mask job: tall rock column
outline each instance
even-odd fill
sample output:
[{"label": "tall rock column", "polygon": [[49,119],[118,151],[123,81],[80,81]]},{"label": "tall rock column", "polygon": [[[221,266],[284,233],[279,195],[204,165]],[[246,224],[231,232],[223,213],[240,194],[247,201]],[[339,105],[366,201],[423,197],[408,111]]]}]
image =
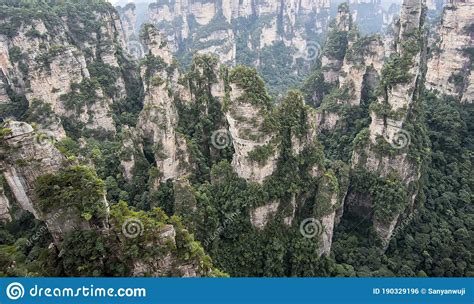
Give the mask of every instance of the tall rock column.
[{"label": "tall rock column", "polygon": [[272,127],[271,116],[271,102],[266,90],[263,80],[258,76],[256,70],[240,66],[232,70],[229,77],[230,92],[226,107],[227,111],[226,115],[229,126],[229,131],[232,137],[235,151],[232,164],[238,175],[250,181],[261,183],[275,171],[278,154],[278,149],[275,142],[277,134]]},{"label": "tall rock column", "polygon": [[173,93],[177,91],[179,74],[177,67],[173,62],[171,51],[167,48],[166,43],[153,25],[145,25],[142,30],[141,38],[147,51],[141,70],[142,78],[144,82],[145,92],[144,108],[140,114],[137,127],[146,145],[151,147],[158,171],[158,175],[154,182],[156,187],[163,181],[176,178],[183,175],[188,171],[188,167],[190,163],[187,148],[186,141],[183,135],[177,132],[178,120],[178,114]]},{"label": "tall rock column", "polygon": [[461,102],[466,103],[470,103],[474,102],[474,75],[472,74],[473,58],[474,20],[473,16],[474,6],[474,0],[461,1],[453,0],[448,3],[443,12],[441,24],[438,30],[439,38],[432,50],[432,56],[428,63],[428,69],[426,77],[427,88],[438,91],[439,93],[460,98]]},{"label": "tall rock column", "polygon": [[331,30],[326,44],[323,50],[321,61],[325,83],[337,83],[340,70],[342,66],[348,42],[348,33],[352,27],[352,18],[349,7],[346,2],[339,6],[337,15]]},{"label": "tall rock column", "polygon": [[382,241],[383,247],[387,247],[400,215],[406,210],[410,210],[418,193],[417,183],[420,177],[420,160],[415,157],[419,145],[412,143],[418,135],[414,132],[417,121],[414,115],[419,97],[424,61],[425,45],[422,31],[425,9],[425,1],[413,0],[404,0],[401,11],[399,31],[395,39],[396,42],[394,52],[383,67],[379,99],[370,106],[372,121],[369,129],[364,130],[357,136],[352,161],[352,167],[353,171],[350,190],[346,202],[347,208],[364,217],[371,216],[375,231]]}]

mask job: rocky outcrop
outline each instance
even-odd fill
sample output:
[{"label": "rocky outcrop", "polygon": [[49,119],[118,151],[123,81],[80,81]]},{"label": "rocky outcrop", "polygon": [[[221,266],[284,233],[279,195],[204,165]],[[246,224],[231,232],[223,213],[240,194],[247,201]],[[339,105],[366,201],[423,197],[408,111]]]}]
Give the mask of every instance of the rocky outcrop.
[{"label": "rocky outcrop", "polygon": [[444,10],[441,23],[437,33],[439,37],[431,51],[431,57],[428,62],[428,69],[426,77],[426,84],[427,88],[434,90],[443,95],[452,96],[459,99],[462,103],[472,103],[474,100],[474,85],[472,73],[473,59],[472,53],[473,49],[474,21],[472,17],[472,12],[474,9],[474,1],[469,0],[465,1],[458,1],[453,0],[448,3]]},{"label": "rocky outcrop", "polygon": [[279,202],[275,202],[256,208],[250,212],[250,219],[252,224],[255,228],[260,230],[264,228],[266,226],[270,219],[272,219],[277,213],[280,203]]},{"label": "rocky outcrop", "polygon": [[10,203],[4,192],[3,186],[0,183],[0,222],[8,222],[12,220],[12,218],[10,212]]},{"label": "rocky outcrop", "polygon": [[[279,151],[277,147],[276,132],[270,129],[268,118],[270,114],[270,100],[266,92],[263,81],[258,77],[255,70],[239,67],[232,71],[230,79],[231,84],[228,110],[226,116],[235,151],[233,158],[232,165],[239,176],[251,181],[261,183],[275,171]],[[262,158],[257,161],[252,155],[256,153],[265,154]]]},{"label": "rocky outcrop", "polygon": [[344,3],[339,6],[336,18],[328,36],[328,40],[323,51],[321,59],[321,64],[325,82],[331,84],[336,83],[339,77],[339,73],[343,63],[344,57],[344,52],[347,47],[348,34],[352,27],[352,17],[348,5]]},{"label": "rocky outcrop", "polygon": [[[23,8],[16,10],[11,9],[8,14],[2,16],[0,23],[16,22],[16,31],[0,35],[0,64],[6,81],[12,92],[20,96],[24,95],[30,106],[36,103],[36,107],[50,107],[50,120],[56,122],[47,126],[42,125],[43,119],[31,120],[45,131],[59,139],[66,136],[60,120],[65,120],[86,129],[101,130],[115,134],[115,125],[111,113],[112,104],[126,96],[125,81],[120,72],[120,61],[118,51],[126,47],[120,19],[116,11],[109,5],[104,3],[102,7],[92,11],[90,7],[81,16],[88,20],[83,20],[76,15],[69,15],[73,8],[56,13],[50,12],[48,16],[34,15],[31,20],[24,19]],[[105,67],[111,69],[108,76],[113,81],[114,91],[105,86],[104,80],[100,74]],[[47,4],[42,4],[45,11],[51,11]],[[33,119],[38,115],[29,115]],[[116,76],[109,75],[113,72]]]},{"label": "rocky outcrop", "polygon": [[320,215],[321,232],[319,238],[318,256],[329,255],[331,248],[332,242],[336,219],[336,211],[340,206],[341,201],[338,196],[337,187],[338,189],[337,181],[334,181],[332,176],[328,173],[326,173],[321,180],[316,198],[316,207],[319,211],[315,212]]},{"label": "rocky outcrop", "polygon": [[35,132],[33,128],[27,123],[11,121],[5,124],[3,127],[11,132],[2,139],[2,153],[6,158],[2,161],[3,175],[16,200],[22,208],[34,214],[36,218],[41,218],[41,215],[35,207],[32,199],[33,195],[35,182],[38,177],[44,174],[54,172],[60,169],[66,159],[54,146],[50,138],[44,137],[39,133]]},{"label": "rocky outcrop", "polygon": [[124,34],[126,41],[134,41],[138,40],[137,18],[136,11],[136,4],[130,3],[122,7],[117,7],[117,11],[119,12],[122,23]]},{"label": "rocky outcrop", "polygon": [[[315,254],[319,256],[329,254],[331,246],[337,211],[341,209],[344,199],[345,189],[340,190],[339,183],[333,172],[324,168],[323,153],[320,149],[317,138],[318,128],[318,116],[316,110],[304,104],[302,95],[295,91],[291,91],[272,112],[260,112],[261,116],[278,121],[278,125],[271,127],[273,137],[267,144],[253,148],[248,154],[250,160],[256,159],[261,161],[256,163],[269,167],[268,175],[258,180],[252,179],[252,175],[248,176],[242,174],[242,172],[250,172],[254,169],[250,164],[240,163],[240,168],[233,163],[234,169],[240,176],[252,181],[262,183],[266,181],[275,181],[276,176],[271,175],[279,170],[287,163],[278,162],[282,159],[293,159],[297,162],[307,163],[303,172],[295,173],[295,180],[300,173],[312,180],[312,186],[292,193],[291,197],[274,200],[250,209],[250,221],[256,230],[264,230],[271,221],[278,220],[286,227],[290,227],[294,225],[298,216],[304,208],[308,200],[314,197],[314,211],[309,216],[314,219],[313,224],[317,225],[314,236],[319,248]],[[234,131],[232,121],[228,117],[231,133],[241,132],[240,123]],[[242,146],[235,145],[235,136],[233,135],[235,151],[234,160],[237,154],[242,150]],[[248,140],[240,144],[250,146]],[[235,107],[234,102],[229,107]],[[293,171],[298,172],[297,166]],[[239,78],[244,78],[241,73]],[[254,127],[253,130],[259,129]]]},{"label": "rocky outcrop", "polygon": [[141,138],[135,133],[135,129],[127,127],[125,127],[123,131],[122,147],[120,153],[120,163],[122,168],[122,172],[125,180],[129,182],[133,180],[134,174],[134,170],[136,163],[136,151],[143,151],[143,144]]},{"label": "rocky outcrop", "polygon": [[376,80],[380,77],[380,75],[384,61],[384,46],[379,36],[372,36],[370,37],[362,37],[357,39],[352,43],[350,45],[346,54],[339,78],[340,89],[344,91],[344,94],[348,94],[348,98],[344,100],[340,100],[340,102],[352,106],[359,106],[361,102],[363,86],[364,84],[374,88],[378,86],[378,83],[364,83],[367,77]]},{"label": "rocky outcrop", "polygon": [[179,71],[175,68],[173,70],[173,58],[170,50],[166,47],[166,43],[161,37],[157,30],[152,26],[149,25],[144,27],[142,35],[143,43],[147,51],[146,61],[141,70],[142,78],[144,81],[145,93],[144,108],[140,114],[137,128],[140,133],[140,137],[144,140],[145,144],[151,146],[152,148],[158,171],[158,177],[154,182],[157,187],[160,182],[179,177],[185,175],[188,170],[190,162],[186,141],[183,135],[177,132],[178,120],[179,119],[174,97],[174,92],[181,92],[178,88]]},{"label": "rocky outcrop", "polygon": [[215,2],[179,0],[172,3],[161,1],[151,4],[149,8],[149,20],[165,33],[172,47],[173,52],[189,47],[201,54],[213,54],[221,57],[223,63],[236,64],[237,48],[242,42],[238,40],[244,35],[255,37],[249,44],[241,47],[248,47],[251,52],[257,51],[281,42],[287,47],[295,49],[294,60],[298,59],[305,60],[307,56],[307,48],[309,40],[306,35],[305,23],[312,24],[311,31],[320,34],[324,32],[328,21],[329,1],[325,0],[311,1],[270,1],[266,0],[256,3],[250,0],[243,1],[235,0]]},{"label": "rocky outcrop", "polygon": [[327,44],[323,52],[321,69],[324,76],[324,85],[330,85],[331,88],[328,94],[315,93],[313,96],[323,96],[320,108],[321,111],[318,117],[320,130],[333,130],[337,128],[339,123],[342,110],[348,107],[359,107],[362,101],[362,91],[368,89],[373,89],[377,87],[384,60],[384,45],[379,35],[369,36],[361,36],[356,27],[352,23],[347,4],[343,4],[339,8],[338,14],[333,28],[329,35]]},{"label": "rocky outcrop", "polygon": [[[162,257],[158,258],[156,256],[151,259],[143,259],[139,258],[134,262],[131,275],[133,277],[144,277],[142,276],[153,277],[200,277],[205,274],[198,270],[200,265],[196,264],[197,261],[190,261],[186,264],[179,260],[171,250],[168,250]],[[168,245],[176,246],[176,228],[172,225],[165,225],[157,231],[155,231],[157,242],[154,246],[159,246],[166,249]]]},{"label": "rocky outcrop", "polygon": [[[419,163],[414,162],[408,155],[411,149],[415,149],[411,143],[411,135],[404,127],[413,123],[408,119],[411,109],[419,100],[419,89],[424,63],[424,40],[421,30],[423,26],[425,1],[405,0],[402,6],[398,33],[395,39],[396,43],[393,53],[384,67],[383,77],[381,83],[384,93],[379,96],[378,101],[371,105],[371,113],[372,121],[369,129],[362,132],[355,141],[361,141],[353,154],[352,166],[355,171],[360,170],[374,174],[381,180],[389,180],[388,185],[393,187],[398,181],[407,195],[407,201],[401,203],[402,207],[397,210],[385,215],[381,218],[381,213],[376,212],[372,217],[375,230],[385,246],[389,243],[392,232],[402,212],[411,209],[419,189],[413,186],[420,179]],[[346,204],[350,205],[379,206],[386,204],[385,208],[390,208],[389,203],[376,202],[363,190],[359,192],[352,187],[354,193],[349,193]],[[385,190],[381,189],[377,191],[381,193]]]},{"label": "rocky outcrop", "polygon": [[54,147],[53,139],[35,131],[31,126],[22,122],[9,121],[3,127],[4,129],[9,130],[8,134],[3,138],[0,145],[2,158],[0,165],[2,169],[3,176],[11,191],[16,201],[23,210],[31,212],[37,219],[45,222],[56,243],[59,243],[66,234],[76,229],[90,229],[89,223],[68,208],[58,208],[44,213],[38,205],[38,199],[35,194],[36,182],[39,177],[49,173],[55,173],[68,165],[66,158]]}]

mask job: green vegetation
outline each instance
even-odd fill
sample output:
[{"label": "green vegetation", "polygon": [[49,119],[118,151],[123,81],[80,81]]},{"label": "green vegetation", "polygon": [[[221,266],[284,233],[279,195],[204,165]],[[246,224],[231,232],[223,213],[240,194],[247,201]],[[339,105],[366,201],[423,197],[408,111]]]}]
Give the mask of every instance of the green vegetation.
[{"label": "green vegetation", "polygon": [[255,106],[260,108],[267,109],[271,106],[271,102],[270,98],[267,93],[263,79],[258,76],[257,71],[253,68],[246,67],[242,66],[239,66],[233,69],[232,69],[229,75],[229,82],[235,84],[244,91],[241,97],[239,97],[239,101],[248,102]]},{"label": "green vegetation", "polygon": [[[472,276],[474,272],[472,265],[472,242],[468,241],[472,234],[472,225],[469,219],[472,215],[472,190],[474,186],[472,159],[468,155],[473,149],[473,109],[471,105],[462,105],[456,100],[445,98],[438,98],[433,95],[426,95],[422,99],[426,114],[426,124],[431,146],[431,161],[426,164],[422,190],[415,202],[414,210],[402,216],[399,222],[403,223],[390,243],[386,253],[382,255],[374,245],[374,234],[368,221],[360,218],[344,217],[335,234],[335,241],[333,247],[333,255],[337,264],[336,269],[344,270],[343,276],[433,276],[437,277]],[[376,190],[377,200],[385,194],[391,193],[387,199],[391,203],[378,214],[387,214],[389,219],[392,208],[404,208],[393,201],[391,197],[398,197],[404,193],[394,178],[389,184],[377,182],[371,185],[378,187],[384,184],[383,190]],[[374,181],[368,177],[360,174],[361,186],[366,187],[367,181]]]},{"label": "green vegetation", "polygon": [[55,212],[63,208],[68,210],[75,209],[80,216],[87,220],[99,221],[105,218],[106,214],[106,208],[104,198],[105,191],[104,184],[90,168],[79,166],[75,166],[60,171],[55,174],[47,174],[38,178],[37,182],[36,191],[39,201],[39,207],[41,211],[46,213]]},{"label": "green vegetation", "polygon": [[411,58],[407,57],[401,56],[397,53],[390,55],[389,61],[385,63],[382,72],[383,85],[387,87],[393,86],[397,84],[404,83],[408,82],[413,76],[409,74],[409,70],[412,64]]},{"label": "green vegetation", "polygon": [[248,157],[251,161],[258,163],[261,166],[265,165],[265,164],[269,157],[275,153],[273,145],[269,144],[267,145],[255,148],[253,151],[249,152]]},{"label": "green vegetation", "polygon": [[303,84],[302,89],[306,102],[314,107],[318,107],[320,106],[325,95],[328,94],[333,87],[333,85],[329,84],[324,81],[324,76],[321,69],[321,62],[318,62],[313,68],[309,75]]},{"label": "green vegetation", "polygon": [[147,82],[151,81],[152,76],[159,72],[160,72],[166,69],[167,65],[161,57],[158,57],[151,54],[147,54],[142,60],[140,64],[146,67],[146,69],[144,77]]},{"label": "green vegetation", "polygon": [[[21,277],[30,276],[28,277],[50,276],[56,274],[55,270],[56,266],[56,257],[48,247],[52,241],[51,235],[40,232],[44,229],[44,223],[35,220],[32,214],[26,213],[19,216],[15,221],[5,224],[0,222],[0,277],[12,277],[16,276]],[[34,244],[29,245],[27,241],[36,235],[40,236]]]},{"label": "green vegetation", "polygon": [[16,46],[15,46],[9,49],[9,56],[10,60],[14,63],[19,62],[24,56],[22,53],[20,48]]},{"label": "green vegetation", "polygon": [[99,98],[97,95],[97,90],[99,89],[100,85],[96,79],[86,78],[80,83],[71,83],[71,92],[63,95],[60,98],[64,104],[67,110],[74,110],[78,114],[80,114],[85,106],[93,104],[99,100]]},{"label": "green vegetation", "polygon": [[399,177],[397,177],[394,173],[383,179],[378,178],[376,175],[366,172],[356,172],[352,174],[352,179],[351,184],[355,192],[366,193],[370,195],[372,204],[374,208],[374,217],[379,221],[386,223],[388,223],[393,220],[395,216],[404,210],[406,202],[408,201],[407,195],[407,191],[404,186]]},{"label": "green vegetation", "polygon": [[34,99],[29,107],[27,111],[22,118],[25,121],[29,123],[36,123],[46,127],[50,125],[55,122],[55,115],[51,107],[51,105],[37,99]]},{"label": "green vegetation", "polygon": [[53,59],[62,54],[66,49],[67,48],[61,45],[52,45],[45,51],[44,51],[38,55],[35,59],[40,68],[43,68],[50,69],[50,64],[52,63]]},{"label": "green vegetation", "polygon": [[[420,78],[413,93],[414,101],[409,107],[395,111],[385,102],[379,102],[394,85],[408,83],[412,78],[409,72],[423,40],[419,33],[408,33],[400,46],[401,52],[390,57],[383,68],[380,86],[376,88],[378,76],[371,67],[364,76],[360,105],[350,105],[351,88],[325,82],[320,60],[316,60],[302,91],[291,90],[283,94],[288,84],[299,84],[302,66],[293,67],[292,50],[280,42],[257,51],[264,23],[242,18],[237,22],[241,35],[237,36],[238,60],[252,66],[258,59],[260,68],[219,66],[219,59],[208,55],[190,56],[189,46],[206,47],[217,42],[198,42],[212,32],[231,28],[219,12],[208,26],[200,27],[192,16],[186,21],[197,29],[183,44],[180,56],[190,67],[177,82],[190,93],[188,98],[175,89],[174,76],[178,67],[148,53],[140,63],[128,59],[116,38],[98,34],[102,25],[95,14],[109,15],[111,5],[102,0],[28,1],[0,0],[0,18],[7,16],[12,20],[0,25],[0,33],[12,38],[21,27],[26,29],[28,39],[46,40],[59,29],[72,28],[66,31],[69,45],[85,56],[90,77],[71,85],[70,92],[59,98],[71,115],[60,121],[69,136],[53,143],[72,166],[38,177],[32,199],[39,214],[51,214],[64,209],[70,222],[84,224],[54,240],[41,223],[21,209],[4,179],[0,177],[0,185],[12,205],[13,222],[0,224],[0,276],[178,276],[183,274],[183,265],[189,266],[203,276],[300,276],[473,276],[472,222],[474,125],[472,105],[425,93]],[[162,86],[178,111],[176,137],[185,139],[190,162],[186,176],[156,184],[157,178],[164,175],[156,166],[157,159],[165,158],[162,142],[156,140],[152,130],[135,129],[143,103],[144,90],[141,75],[147,86]],[[214,132],[230,128],[224,114],[233,114],[233,101],[254,105],[264,123],[258,132],[273,138],[250,152],[248,158],[256,170],[276,156],[274,172],[261,183],[249,182],[238,176],[232,165],[234,148],[231,142],[222,150],[212,145]],[[49,101],[27,99],[12,90],[22,79],[18,79],[6,90],[10,101],[0,104],[1,115],[46,127],[57,120]],[[348,32],[335,30],[329,35],[323,54],[331,59],[360,61],[361,56],[369,55],[367,46],[378,37],[360,37],[356,26]],[[381,136],[370,142],[370,112],[383,119],[404,119],[403,129],[411,134],[411,145],[403,149],[395,149]],[[334,214],[336,223],[330,255],[319,257],[322,243],[319,238],[304,238],[300,232],[300,224],[304,219],[328,216]],[[117,134],[85,129],[87,124],[74,119],[102,102],[101,93],[109,100]],[[374,167],[383,168],[376,158],[403,158],[401,172],[414,175],[406,176],[384,168],[378,172],[353,164],[354,150],[358,151],[359,165],[369,159]],[[37,63],[46,68],[66,49],[39,40],[41,47]],[[270,205],[278,205],[261,230],[252,226],[253,210]],[[10,60],[25,73],[26,51],[14,46],[8,50]],[[380,230],[396,220],[398,224],[389,243],[380,240]],[[135,238],[127,238],[122,228],[130,221],[138,221],[140,228]],[[339,121],[328,131],[316,125],[327,115],[337,115]],[[285,31],[285,15],[276,17],[278,33],[289,39],[293,33]],[[317,39],[311,28],[318,16],[312,15],[305,25],[305,38]],[[47,30],[44,35],[32,26],[34,18],[44,20]],[[106,53],[116,56],[118,67],[107,64],[100,58]],[[19,171],[28,169],[29,159],[19,159],[13,164]],[[4,148],[5,138],[13,130],[0,127],[0,145]],[[239,133],[239,137],[258,139],[249,128]],[[117,82],[124,79],[126,96],[118,95]],[[281,94],[275,103],[268,93],[264,78],[270,85],[270,93]],[[232,87],[242,91],[240,98],[231,101]],[[241,116],[237,121],[257,125],[257,120]],[[463,74],[452,76],[451,82],[460,85]],[[225,93],[217,97],[213,92],[223,84]],[[161,0],[151,6],[170,4],[173,0]],[[39,233],[40,237],[34,243],[29,240]],[[69,20],[66,28],[59,18]],[[151,25],[147,25],[142,35],[146,35]],[[342,5],[339,10],[348,10],[348,5]],[[178,21],[168,23],[170,30]],[[153,121],[159,126],[166,126],[160,121]]]},{"label": "green vegetation", "polygon": [[[134,268],[134,263],[138,261],[147,266],[148,271],[141,275],[147,276],[180,276],[181,272],[178,266],[184,264],[195,265],[198,273],[208,276],[225,276],[225,274],[214,268],[209,256],[204,253],[203,249],[184,228],[178,217],[169,218],[159,209],[155,209],[149,212],[136,212],[128,208],[126,202],[122,201],[112,207],[110,212],[111,222],[113,228],[110,232],[115,237],[109,237],[96,231],[79,231],[71,233],[63,243],[61,247],[64,253],[62,257],[64,272],[70,276],[130,276]],[[122,232],[122,227],[127,224],[127,220],[139,224],[138,232],[135,238],[129,238]],[[153,263],[159,260],[164,260],[170,252],[174,256],[169,269],[158,267]],[[175,229],[176,237],[171,239],[163,234],[170,229]]]},{"label": "green vegetation", "polygon": [[[270,94],[273,96],[277,96],[288,89],[296,87],[304,78],[303,76],[307,74],[306,68],[307,64],[306,62],[299,62],[303,59],[299,59],[295,65],[293,61],[294,49],[286,46],[283,42],[276,42],[270,46],[265,46],[259,53],[259,58],[260,66],[258,70],[269,89]],[[249,66],[253,66],[254,64],[250,62]]]},{"label": "green vegetation", "polygon": [[29,106],[28,100],[22,95],[17,94],[16,92],[12,90],[10,86],[5,86],[5,88],[7,95],[10,100],[0,104],[0,116],[5,118],[12,117],[15,119],[21,119],[25,114],[28,110]]},{"label": "green vegetation", "polygon": [[329,36],[323,51],[323,55],[339,60],[343,60],[346,53],[348,43],[347,32],[334,30],[329,34]]},{"label": "green vegetation", "polygon": [[116,95],[116,83],[119,77],[121,76],[119,68],[111,66],[100,61],[96,61],[88,65],[88,69],[90,73],[91,78],[95,80],[99,83],[103,90],[106,95],[112,98]]},{"label": "green vegetation", "polygon": [[382,72],[382,87],[389,88],[397,84],[406,83],[413,78],[409,71],[412,68],[416,54],[420,52],[422,48],[420,44],[423,42],[421,33],[415,32],[417,33],[409,33],[404,36],[406,40],[401,43],[400,47],[401,51],[391,55],[389,59],[384,65]]},{"label": "green vegetation", "polygon": [[351,47],[347,49],[346,55],[346,59],[349,60],[360,60],[368,55],[370,55],[369,48],[368,48],[371,43],[375,42],[379,43],[381,39],[379,36],[375,35],[376,36],[365,36],[358,39],[351,45]]},{"label": "green vegetation", "polygon": [[2,140],[7,136],[11,134],[12,130],[8,128],[0,128],[0,140]]}]

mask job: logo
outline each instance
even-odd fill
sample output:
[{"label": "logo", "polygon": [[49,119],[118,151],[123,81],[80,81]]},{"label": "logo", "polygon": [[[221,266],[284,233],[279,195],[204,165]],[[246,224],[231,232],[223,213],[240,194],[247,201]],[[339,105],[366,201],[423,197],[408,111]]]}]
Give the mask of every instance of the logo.
[{"label": "logo", "polygon": [[142,235],[144,230],[144,228],[142,222],[138,219],[134,218],[130,218],[125,221],[122,226],[122,233],[128,238],[132,238],[130,239],[136,238]]},{"label": "logo", "polygon": [[323,231],[323,227],[321,223],[317,220],[314,218],[308,218],[301,222],[300,227],[300,233],[306,238],[311,238],[316,237],[321,235]]},{"label": "logo", "polygon": [[221,130],[214,131],[211,136],[211,142],[213,146],[217,149],[224,149],[229,146],[232,142],[232,138],[230,133],[229,131],[225,129],[221,129]]},{"label": "logo", "polygon": [[23,285],[19,283],[15,282],[13,283],[12,283],[7,286],[6,293],[7,297],[12,300],[17,300],[24,297],[25,291]]},{"label": "logo", "polygon": [[38,133],[35,138],[35,140],[36,144],[43,147],[44,146],[50,145],[55,143],[56,142],[55,138],[44,133]]},{"label": "logo", "polygon": [[310,61],[314,60],[318,58],[320,53],[321,53],[321,47],[319,43],[315,41],[309,41],[306,46],[304,57],[305,60]]},{"label": "logo", "polygon": [[401,129],[395,133],[391,139],[387,136],[389,135],[384,135],[384,139],[395,149],[402,149],[409,146],[411,142],[411,136],[409,132],[405,130]]}]

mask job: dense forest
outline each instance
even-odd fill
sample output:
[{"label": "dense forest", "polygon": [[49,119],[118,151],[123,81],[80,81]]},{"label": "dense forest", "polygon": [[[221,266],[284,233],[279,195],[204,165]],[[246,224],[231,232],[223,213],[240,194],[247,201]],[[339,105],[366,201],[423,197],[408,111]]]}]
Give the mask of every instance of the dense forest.
[{"label": "dense forest", "polygon": [[[3,122],[0,131],[0,211],[7,209],[0,222],[0,276],[125,276],[350,277],[391,276],[410,277],[473,276],[474,190],[474,109],[472,101],[461,102],[461,95],[443,94],[427,86],[428,61],[442,51],[433,42],[438,35],[425,25],[426,8],[421,4],[419,16],[402,13],[391,34],[395,48],[389,55],[381,54],[385,41],[381,34],[365,35],[352,20],[349,5],[340,4],[337,15],[329,24],[319,56],[308,65],[306,78],[290,76],[292,55],[283,44],[275,44],[271,53],[264,49],[258,56],[276,67],[258,72],[249,58],[237,58],[248,65],[230,66],[211,54],[174,54],[188,59],[187,68],[183,70],[154,25],[145,24],[139,34],[145,55],[140,60],[130,56],[117,10],[105,0],[0,0],[0,65],[0,116]],[[385,127],[391,123],[409,132],[409,144],[399,148],[391,142],[393,133],[377,134],[379,119]],[[468,68],[450,78],[459,87],[468,88],[473,59],[472,45],[463,50]],[[312,218],[316,231],[310,238],[302,232],[302,222]],[[401,106],[392,100],[405,87],[410,100]],[[284,92],[281,77],[290,77],[292,89]],[[380,159],[377,171],[369,166],[374,159]],[[250,40],[249,33],[242,30],[239,39]],[[131,220],[135,230],[125,231]],[[465,31],[472,36],[472,22]],[[248,28],[242,17],[241,29]]]}]

